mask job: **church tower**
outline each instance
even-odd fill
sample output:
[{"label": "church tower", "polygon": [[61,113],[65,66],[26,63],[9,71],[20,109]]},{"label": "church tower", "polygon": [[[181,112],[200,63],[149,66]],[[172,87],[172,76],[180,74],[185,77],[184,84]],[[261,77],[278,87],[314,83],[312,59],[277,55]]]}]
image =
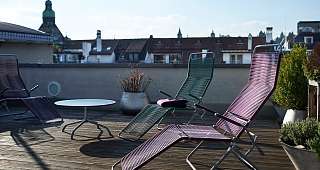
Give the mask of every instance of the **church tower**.
[{"label": "church tower", "polygon": [[180,28],[179,28],[177,36],[178,39],[182,39],[182,34]]},{"label": "church tower", "polygon": [[46,0],[45,5],[46,6],[44,12],[43,10],[42,16],[43,22],[39,29],[41,31],[45,32],[49,34],[53,37],[53,42],[57,44],[63,44],[64,38],[58,27],[56,26],[55,21],[55,13],[52,8],[52,3],[50,0]]}]

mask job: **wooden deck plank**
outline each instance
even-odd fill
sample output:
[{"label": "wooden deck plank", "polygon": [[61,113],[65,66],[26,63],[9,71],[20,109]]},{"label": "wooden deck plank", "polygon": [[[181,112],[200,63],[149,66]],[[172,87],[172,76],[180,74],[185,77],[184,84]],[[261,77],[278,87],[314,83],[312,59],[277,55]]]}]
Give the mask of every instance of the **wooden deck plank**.
[{"label": "wooden deck plank", "polygon": [[[131,150],[158,131],[155,127],[144,137],[142,141],[134,142],[130,142],[117,138],[106,139],[100,141],[95,139],[85,141],[81,140],[70,140],[70,135],[66,133],[61,132],[62,126],[58,127],[47,127],[43,128],[32,121],[13,121],[0,118],[0,169],[110,169],[114,163]],[[275,120],[257,120],[253,122],[250,129],[258,135],[258,147],[263,154],[256,149],[249,155],[250,160],[260,169],[275,169],[284,170],[295,169],[278,142],[278,136],[279,126]],[[185,160],[186,156],[197,144],[188,142],[175,145],[143,167],[142,169],[175,169],[179,170],[190,169]],[[132,117],[113,111],[90,111],[90,118],[97,120],[102,124],[108,126],[115,136],[129,122]],[[216,143],[207,143],[195,153],[192,160],[197,163],[196,166],[199,169],[209,169],[213,160],[218,158],[224,152],[223,145]],[[237,170],[246,169],[232,154],[226,158],[221,165],[221,169],[228,169]],[[82,111],[63,110],[65,118],[65,124],[82,118]],[[85,125],[76,133],[79,134],[94,137],[98,134],[94,126]],[[207,125],[214,121],[212,117],[205,117]],[[239,146],[245,149],[248,147],[244,145]],[[78,136],[75,139],[85,139]],[[72,131],[71,127],[66,131]],[[197,123],[203,120],[196,120]]]}]

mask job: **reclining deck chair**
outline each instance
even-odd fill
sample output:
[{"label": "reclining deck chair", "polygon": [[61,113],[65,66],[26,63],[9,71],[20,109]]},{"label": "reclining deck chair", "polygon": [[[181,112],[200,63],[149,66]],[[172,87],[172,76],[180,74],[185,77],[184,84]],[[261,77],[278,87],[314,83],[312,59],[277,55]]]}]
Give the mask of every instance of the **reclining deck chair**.
[{"label": "reclining deck chair", "polygon": [[[13,55],[0,55],[0,103],[6,102],[12,100],[21,100],[26,106],[34,115],[37,118],[43,123],[61,122],[62,118],[55,108],[53,104],[45,97],[39,96],[35,97],[31,97],[31,92],[36,89],[39,85],[36,85],[28,91],[20,75],[17,58]],[[19,114],[23,114],[27,111],[20,113],[11,113],[0,115],[0,117],[17,115]],[[8,108],[7,107],[7,111],[10,112]]]},{"label": "reclining deck chair", "polygon": [[[214,64],[214,58],[213,53],[209,52],[205,53],[193,53],[189,55],[188,70],[187,76],[174,98],[166,92],[161,91],[159,92],[165,95],[172,99],[183,99],[188,101],[186,108],[181,108],[184,109],[195,110],[194,104],[200,103],[211,81],[213,76]],[[122,131],[117,135],[121,138],[132,141],[137,140],[143,136],[147,132],[158,122],[158,126],[167,113],[172,113],[178,108],[172,107],[162,107],[156,104],[149,104],[140,111]]]},{"label": "reclining deck chair", "polygon": [[[242,163],[251,169],[256,169],[254,165],[245,157],[254,149],[257,136],[248,130],[247,127],[257,113],[262,107],[274,90],[277,78],[280,59],[281,45],[275,44],[271,44],[269,45],[257,46],[254,51],[251,64],[249,78],[247,83],[243,89],[228,108],[224,114],[220,114],[198,104],[196,104],[198,108],[205,111],[213,114],[219,118],[218,122],[213,126],[191,125],[169,125],[161,131],[126,155],[112,166],[112,170],[117,164],[121,164],[122,169],[127,170],[136,169],[142,166],[156,157],[174,144],[181,140],[196,140],[200,141],[199,145],[187,156],[186,161],[192,169],[196,169],[189,159],[192,155],[200,146],[205,141],[221,141],[229,144],[227,150],[221,158],[213,165],[212,169],[217,168],[222,161],[229,153],[233,153]],[[246,153],[244,154],[240,152],[237,146],[240,140],[239,137],[244,132],[248,135],[252,145]]]}]

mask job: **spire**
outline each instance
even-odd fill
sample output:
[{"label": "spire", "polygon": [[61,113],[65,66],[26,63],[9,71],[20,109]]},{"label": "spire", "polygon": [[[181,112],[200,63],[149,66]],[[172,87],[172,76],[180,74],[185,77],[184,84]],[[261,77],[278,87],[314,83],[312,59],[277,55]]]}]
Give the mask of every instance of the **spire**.
[{"label": "spire", "polygon": [[45,7],[46,5],[45,9],[42,14],[43,20],[43,22],[49,21],[54,22],[55,20],[55,13],[52,8],[52,2],[49,0],[47,0],[45,3]]},{"label": "spire", "polygon": [[46,0],[45,5],[45,9],[42,14],[43,23],[41,25],[39,29],[39,30],[47,33],[51,35],[53,38],[54,43],[61,44],[63,43],[64,39],[64,38],[59,29],[56,25],[55,22],[55,13],[52,8],[52,3],[50,0]]},{"label": "spire", "polygon": [[177,35],[178,36],[176,37],[181,39],[182,38],[182,34],[180,29],[180,27]]},{"label": "spire", "polygon": [[210,37],[213,38],[215,37],[215,34],[213,30],[212,31]]}]

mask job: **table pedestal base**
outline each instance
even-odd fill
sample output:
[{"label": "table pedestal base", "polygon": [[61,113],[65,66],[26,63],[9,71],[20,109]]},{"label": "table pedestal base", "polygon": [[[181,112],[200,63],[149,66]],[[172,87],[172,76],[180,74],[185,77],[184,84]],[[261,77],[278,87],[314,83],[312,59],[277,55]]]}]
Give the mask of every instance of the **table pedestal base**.
[{"label": "table pedestal base", "polygon": [[103,133],[103,130],[100,128],[103,128],[107,130],[109,134],[110,137],[114,137],[111,132],[109,128],[105,126],[98,123],[99,122],[92,121],[87,119],[87,107],[84,107],[84,116],[83,120],[78,121],[67,124],[63,127],[62,132],[65,132],[66,127],[70,125],[77,124],[78,124],[73,130],[71,134],[71,139],[74,140],[73,135],[74,137],[74,135],[77,130],[78,129],[85,123],[90,123],[96,125],[97,129],[101,131],[100,132],[98,136],[97,135],[97,139],[102,139],[100,138]]}]

